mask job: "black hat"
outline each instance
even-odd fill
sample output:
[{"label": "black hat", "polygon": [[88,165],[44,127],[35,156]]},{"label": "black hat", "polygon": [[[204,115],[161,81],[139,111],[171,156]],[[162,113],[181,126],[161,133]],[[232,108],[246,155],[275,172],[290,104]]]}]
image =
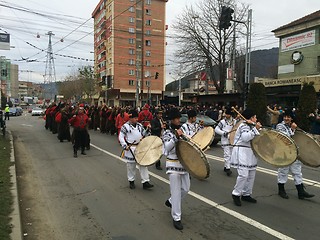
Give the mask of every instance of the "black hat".
[{"label": "black hat", "polygon": [[164,112],[160,109],[156,109],[155,112],[155,114],[163,113]]},{"label": "black hat", "polygon": [[242,115],[246,120],[247,118],[247,120],[256,115],[254,111],[251,109],[247,108],[247,109],[243,111]]},{"label": "black hat", "polygon": [[291,109],[286,109],[283,114],[283,116],[288,116],[292,118],[294,118],[294,115]]},{"label": "black hat", "polygon": [[225,114],[230,115],[232,115],[232,112],[231,108],[226,108],[225,113]]},{"label": "black hat", "polygon": [[197,115],[197,114],[196,110],[192,109],[187,112],[188,118],[196,117]]},{"label": "black hat", "polygon": [[168,113],[168,119],[171,120],[178,118],[182,117],[181,116],[181,114],[179,110],[180,109],[175,108],[171,108]]},{"label": "black hat", "polygon": [[138,112],[135,110],[130,110],[128,113],[130,118],[137,118],[138,116]]}]

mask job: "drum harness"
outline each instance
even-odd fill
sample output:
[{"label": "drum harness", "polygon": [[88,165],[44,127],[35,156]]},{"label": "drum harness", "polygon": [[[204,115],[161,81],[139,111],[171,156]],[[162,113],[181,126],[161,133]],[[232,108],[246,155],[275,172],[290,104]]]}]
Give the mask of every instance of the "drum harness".
[{"label": "drum harness", "polygon": [[[228,144],[228,146],[239,147],[252,148],[250,146],[240,145],[236,145],[237,142],[234,143],[236,144],[230,145],[232,144]],[[250,128],[251,131],[252,129],[252,125],[245,122],[243,123],[246,123]],[[241,138],[241,134],[240,132],[240,136]]]}]

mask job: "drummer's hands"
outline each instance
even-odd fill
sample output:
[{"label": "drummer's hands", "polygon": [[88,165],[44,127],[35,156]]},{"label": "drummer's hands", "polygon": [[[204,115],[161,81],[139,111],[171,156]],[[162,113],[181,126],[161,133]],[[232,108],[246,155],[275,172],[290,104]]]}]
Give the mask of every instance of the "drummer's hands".
[{"label": "drummer's hands", "polygon": [[177,129],[176,132],[178,136],[181,136],[183,133],[181,129]]},{"label": "drummer's hands", "polygon": [[204,126],[204,121],[202,120],[199,121],[200,126]]},{"label": "drummer's hands", "polygon": [[262,128],[262,124],[259,122],[257,122],[255,126],[257,130],[260,130]]},{"label": "drummer's hands", "polygon": [[291,125],[291,129],[294,130],[297,128],[297,124],[293,122]]}]

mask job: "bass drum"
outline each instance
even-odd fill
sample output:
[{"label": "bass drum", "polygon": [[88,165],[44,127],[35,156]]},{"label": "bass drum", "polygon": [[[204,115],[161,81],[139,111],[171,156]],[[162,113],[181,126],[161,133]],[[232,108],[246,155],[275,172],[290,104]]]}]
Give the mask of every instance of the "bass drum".
[{"label": "bass drum", "polygon": [[202,129],[193,136],[192,139],[203,151],[207,149],[208,146],[210,146],[214,138],[214,129],[211,127],[205,127]]},{"label": "bass drum", "polygon": [[229,139],[231,145],[234,145],[234,140],[236,132],[241,123],[245,122],[243,121],[245,120],[239,120],[233,127],[231,131],[230,131],[228,135]]},{"label": "bass drum", "polygon": [[136,161],[139,165],[144,166],[149,166],[153,164],[158,161],[161,157],[163,152],[163,143],[161,139],[159,137],[155,136],[148,136],[144,138],[143,138],[136,147],[135,152],[134,151]]},{"label": "bass drum", "polygon": [[183,166],[190,174],[192,176],[200,180],[202,180],[208,178],[210,174],[210,166],[205,154],[203,152],[194,142],[190,141],[183,140],[179,140],[177,144],[177,155],[180,161]]},{"label": "bass drum", "polygon": [[276,167],[284,167],[289,165],[293,163],[297,159],[298,153],[296,145],[293,139],[278,131],[271,129],[263,129],[260,131],[260,135],[255,136],[251,143],[252,148],[254,152],[258,157],[272,165]]},{"label": "bass drum", "polygon": [[320,142],[312,135],[303,131],[304,130],[296,130],[294,136],[293,134],[293,139],[295,142],[298,148],[298,157],[301,162],[306,165],[312,167],[319,167],[320,165],[320,157],[319,159],[320,153]]}]

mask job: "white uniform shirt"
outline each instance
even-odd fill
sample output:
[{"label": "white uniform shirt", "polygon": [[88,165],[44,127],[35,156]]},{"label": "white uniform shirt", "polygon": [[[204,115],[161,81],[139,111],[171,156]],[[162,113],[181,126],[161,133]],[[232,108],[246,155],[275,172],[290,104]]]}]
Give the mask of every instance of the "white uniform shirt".
[{"label": "white uniform shirt", "polygon": [[187,121],[188,122],[184,123],[181,127],[181,131],[182,129],[183,133],[190,137],[191,137],[201,129],[204,127],[202,126],[198,123],[197,122],[191,123]]},{"label": "white uniform shirt", "polygon": [[236,121],[234,118],[230,117],[230,119],[225,119],[227,118],[222,119],[215,128],[215,133],[218,133],[216,134],[221,135],[221,144],[224,145],[229,145],[230,143],[229,139],[229,135],[234,125],[235,127]]},{"label": "white uniform shirt", "polygon": [[143,127],[141,123],[137,123],[134,127],[128,120],[121,128],[119,136],[119,140],[122,147],[125,148],[130,144],[134,144],[129,148],[132,150],[125,150],[124,158],[128,161],[134,162],[135,160],[133,155],[132,154],[135,150],[137,145],[146,134],[147,132]]},{"label": "white uniform shirt", "polygon": [[175,134],[174,130],[169,127],[169,129],[166,129],[162,136],[164,151],[164,155],[167,156],[166,165],[166,172],[167,174],[172,173],[184,174],[188,173],[186,171],[181,164],[176,153],[176,143],[178,142],[178,138]]},{"label": "white uniform shirt", "polygon": [[282,122],[276,125],[276,130],[277,130],[285,134],[286,136],[291,137],[294,135],[294,131],[291,129],[289,125],[285,124],[285,123],[283,120]]},{"label": "white uniform shirt", "polygon": [[259,135],[259,131],[253,126],[249,125],[248,124],[244,122],[245,123],[241,123],[236,132],[234,140],[234,146],[232,151],[231,160],[231,166],[235,168],[240,168],[252,170],[252,169],[256,169],[257,165],[257,159],[253,152],[252,148],[251,147],[251,140],[257,135]]}]

